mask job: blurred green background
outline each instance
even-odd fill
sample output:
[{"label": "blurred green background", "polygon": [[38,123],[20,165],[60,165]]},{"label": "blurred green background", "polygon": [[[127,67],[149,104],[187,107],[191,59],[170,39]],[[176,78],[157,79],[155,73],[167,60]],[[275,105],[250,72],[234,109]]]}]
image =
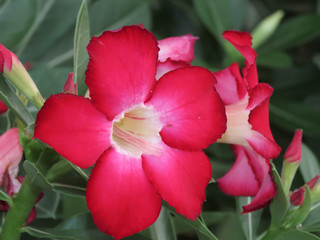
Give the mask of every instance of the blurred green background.
[{"label": "blurred green background", "polygon": [[[320,1],[312,0],[162,0],[88,0],[91,36],[100,34],[105,30],[118,29],[124,25],[141,24],[154,33],[158,39],[191,33],[201,38],[196,41],[194,65],[206,67],[213,71],[223,69],[237,60],[243,66],[243,59],[232,46],[222,39],[222,31],[233,29],[250,32],[253,36],[253,43],[258,55],[257,62],[260,82],[267,82],[275,89],[270,104],[270,119],[272,131],[277,142],[285,150],[294,134],[294,129],[301,128],[304,132],[303,159],[301,169],[294,182],[294,188],[298,187],[315,175],[320,173],[317,156],[320,156]],[[0,0],[0,42],[15,53],[23,63],[31,62],[30,73],[45,98],[61,91],[68,73],[73,71],[73,50],[75,26],[78,12],[82,1],[78,0]],[[38,206],[39,219],[34,222],[33,226],[39,228],[43,227],[56,229],[59,233],[66,229],[74,229],[75,239],[107,239],[94,229],[90,216],[87,211],[83,197],[69,197],[52,192],[48,192]],[[220,239],[247,239],[236,213],[240,201],[221,193],[216,184],[210,184],[208,188],[207,201],[204,205],[204,218]],[[215,144],[206,150],[212,162],[214,178],[222,176],[230,167],[235,160],[228,146]],[[189,226],[177,220],[176,224],[180,239],[196,239],[194,233],[189,231]],[[260,225],[256,227],[260,233],[268,226],[268,212],[264,211]],[[2,133],[6,128],[6,116],[0,116],[0,126]],[[283,153],[274,162],[280,172]],[[148,239],[145,233],[127,239]],[[25,234],[22,239],[35,239]],[[315,230],[320,232],[320,220]],[[78,216],[73,215],[81,212],[85,213]],[[74,217],[69,220],[61,220],[69,217]],[[41,239],[40,235],[33,234]]]}]

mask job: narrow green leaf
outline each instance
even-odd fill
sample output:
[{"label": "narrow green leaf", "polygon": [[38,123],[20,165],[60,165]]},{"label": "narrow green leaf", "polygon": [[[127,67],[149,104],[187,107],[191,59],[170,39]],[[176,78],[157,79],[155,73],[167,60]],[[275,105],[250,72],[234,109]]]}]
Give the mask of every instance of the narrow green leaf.
[{"label": "narrow green leaf", "polygon": [[6,81],[2,75],[0,75],[0,98],[11,111],[26,125],[32,124],[34,121],[34,119],[25,106],[16,95],[9,86]]},{"label": "narrow green leaf", "polygon": [[300,171],[303,177],[305,182],[307,182],[317,175],[318,174],[320,174],[320,169],[319,162],[316,156],[311,150],[308,146],[303,143],[302,144],[301,160],[300,165]]},{"label": "narrow green leaf", "polygon": [[285,195],[280,176],[279,175],[276,169],[272,163],[272,172],[274,179],[275,182],[277,186],[277,193],[276,195],[271,202],[270,206],[271,218],[271,224],[270,228],[275,228],[279,227],[288,209],[288,200],[286,195]]},{"label": "narrow green leaf", "polygon": [[12,201],[10,196],[1,188],[0,189],[0,200],[3,201],[7,202],[9,205],[12,205]]},{"label": "narrow green leaf", "polygon": [[304,221],[308,215],[310,210],[311,204],[311,195],[309,187],[306,184],[305,189],[305,197],[302,205],[296,209],[292,209],[288,211],[284,224],[283,223],[284,228],[286,228],[288,229],[296,226]]},{"label": "narrow green leaf", "polygon": [[252,198],[250,197],[239,197],[235,200],[237,200],[238,215],[240,219],[240,221],[242,228],[247,240],[252,240],[256,239],[256,233],[259,225],[262,212],[262,209],[253,212],[242,214],[241,213],[242,211],[242,207],[249,204],[252,200]]},{"label": "narrow green leaf", "polygon": [[284,52],[280,51],[275,51],[277,52],[272,52],[265,54],[262,56],[258,56],[257,59],[257,64],[263,66],[271,68],[279,68],[288,67],[292,65],[292,59],[290,55]]},{"label": "narrow green leaf", "polygon": [[281,21],[284,16],[284,11],[282,10],[278,10],[267,17],[260,22],[254,29],[251,34],[252,38],[253,48],[257,48],[258,47],[263,43],[267,41],[269,37],[273,34],[278,27]]},{"label": "narrow green leaf", "polygon": [[300,229],[307,231],[320,231],[320,217],[319,219],[320,213],[320,202],[316,203],[318,204],[313,205],[310,209],[311,210],[309,214],[305,220],[302,224],[302,228]]},{"label": "narrow green leaf", "polygon": [[154,224],[149,227],[151,234],[153,240],[175,240],[177,239],[175,230],[172,218],[169,212],[166,208],[162,207],[160,214],[158,218]]},{"label": "narrow green leaf", "polygon": [[283,232],[282,232],[275,237],[274,240],[319,240],[320,238],[314,235],[307,232],[302,231],[298,230],[289,230],[291,231]]},{"label": "narrow green leaf", "polygon": [[273,123],[286,130],[293,131],[296,129],[303,129],[305,135],[316,136],[320,136],[320,115],[312,108],[300,102],[290,100],[286,98],[280,97],[273,97],[269,105],[270,113],[270,119]]},{"label": "narrow green leaf", "polygon": [[320,16],[316,14],[304,14],[306,15],[301,15],[289,19],[279,26],[279,27],[276,31],[261,48],[258,49],[258,55],[267,53],[272,51],[291,48],[302,44],[314,39],[320,35]]},{"label": "narrow green leaf", "polygon": [[59,208],[61,198],[60,195],[53,191],[49,190],[44,190],[43,193],[44,193],[43,197],[36,205],[37,219],[48,219],[48,218],[52,219],[56,219],[57,217],[57,212]]},{"label": "narrow green leaf", "polygon": [[84,81],[85,79],[85,73],[89,59],[88,52],[87,54],[86,48],[89,42],[90,38],[90,28],[88,11],[87,7],[86,0],[83,0],[82,4],[79,11],[76,24],[74,40],[74,70],[73,72],[74,82],[78,84],[78,91],[79,95],[84,96],[87,88]]},{"label": "narrow green leaf", "polygon": [[89,177],[89,176],[84,169],[82,169],[79,167],[70,162],[71,161],[66,160],[73,168],[85,181],[88,181]]},{"label": "narrow green leaf", "polygon": [[86,188],[81,187],[73,185],[64,184],[56,183],[52,183],[53,191],[54,191],[61,194],[70,196],[81,197],[85,197],[86,189]]},{"label": "narrow green leaf", "polygon": [[51,167],[46,175],[47,180],[49,181],[53,181],[60,177],[65,175],[72,170],[73,170],[73,168],[68,162],[66,159],[63,158]]},{"label": "narrow green leaf", "polygon": [[205,236],[209,240],[218,240],[218,238],[209,230],[204,222],[198,218],[197,220],[193,221],[189,219],[185,218],[181,215],[176,213],[175,210],[166,203],[165,203],[162,205],[166,208],[178,218],[183,222],[193,228],[197,233],[197,234]]},{"label": "narrow green leaf", "polygon": [[25,160],[23,164],[23,166],[27,174],[30,178],[31,183],[33,183],[43,189],[52,189],[52,185],[48,182],[44,176],[36,166],[35,164],[27,160]]}]

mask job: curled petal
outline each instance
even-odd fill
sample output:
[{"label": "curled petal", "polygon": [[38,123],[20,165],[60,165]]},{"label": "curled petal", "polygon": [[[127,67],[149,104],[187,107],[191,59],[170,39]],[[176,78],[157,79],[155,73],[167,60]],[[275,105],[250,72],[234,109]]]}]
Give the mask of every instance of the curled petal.
[{"label": "curled petal", "polygon": [[164,62],[158,62],[157,67],[156,79],[158,80],[159,79],[166,73],[173,70],[180,68],[192,66],[189,63],[181,61],[173,61],[169,59]]},{"label": "curled petal", "polygon": [[286,151],[284,157],[284,159],[288,159],[289,162],[298,162],[298,164],[301,160],[301,150],[302,136],[302,132],[304,132],[300,129],[299,129],[295,131],[295,133],[294,137]]},{"label": "curled petal", "polygon": [[229,41],[244,57],[246,61],[245,62],[245,66],[242,71],[244,79],[245,79],[249,88],[251,88],[258,84],[258,77],[256,65],[256,53],[254,49],[252,48],[252,44],[251,40],[252,38],[248,32],[230,31],[225,31],[223,34],[223,38]]},{"label": "curled petal", "polygon": [[68,77],[65,84],[63,88],[63,92],[66,93],[75,94],[73,95],[78,95],[77,83],[74,83],[73,77],[73,73],[69,73],[68,76]]},{"label": "curled petal", "polygon": [[270,171],[266,175],[261,186],[259,191],[255,197],[250,204],[243,207],[243,209],[242,213],[246,213],[254,211],[267,206],[270,202],[277,192],[277,188],[275,183],[274,183],[272,175]]},{"label": "curled petal", "polygon": [[86,198],[88,207],[92,214],[96,226],[102,231],[118,239],[134,234],[146,228],[156,221],[161,209],[161,198],[147,179],[141,165],[141,159],[130,157],[126,155],[118,153],[115,149],[111,148],[105,152],[97,162],[90,176],[87,187]]},{"label": "curled petal", "polygon": [[213,73],[217,81],[215,85],[215,87],[222,100],[225,105],[229,105],[239,101],[244,98],[247,92],[246,86],[243,82],[242,77],[240,73],[238,64],[234,63],[227,68],[223,70]]},{"label": "curled petal", "polygon": [[211,178],[211,166],[208,158],[203,151],[197,151],[189,152],[171,148],[163,144],[161,153],[157,156],[151,155],[142,155],[143,163],[143,168],[148,178],[160,194],[162,198],[172,206],[176,208],[177,213],[181,214],[194,221],[200,214],[202,209],[202,205],[205,200],[205,189]]},{"label": "curled petal", "polygon": [[215,80],[212,74],[206,69],[199,67],[191,67],[189,68],[183,68],[172,71],[164,75],[157,83],[155,87],[151,98],[147,105],[152,105],[159,115],[160,120],[164,125],[160,133],[164,142],[170,146],[186,150],[199,150],[207,147],[224,133],[226,126],[226,119],[224,106],[219,96],[216,92],[213,85]]},{"label": "curled petal", "polygon": [[86,83],[90,91],[90,95],[92,102],[98,109],[106,114],[110,121],[117,115],[133,106],[146,100],[155,82],[156,68],[158,49],[155,37],[148,31],[138,26],[129,26],[117,31],[106,31],[99,37],[93,37],[90,42],[87,48],[90,58],[86,74]]},{"label": "curled petal", "polygon": [[13,61],[13,59],[18,60],[15,54],[14,54],[6,48],[1,44],[0,45],[0,72],[3,73],[4,73],[5,70],[9,70],[10,71],[12,67]]},{"label": "curled petal", "polygon": [[22,158],[23,150],[19,142],[19,130],[16,128],[12,128],[0,136],[0,186],[3,184],[6,173],[11,184],[13,184],[13,188],[17,188],[21,186],[20,185],[17,179],[17,176],[19,168],[19,164]]},{"label": "curled petal", "polygon": [[48,144],[64,157],[73,163],[83,168],[87,168],[93,164],[99,157],[110,145],[112,123],[107,120],[105,115],[97,110],[88,99],[70,94],[58,94],[56,95],[52,95],[45,103],[43,107],[39,112],[35,124],[35,128],[34,137],[39,139]]},{"label": "curled petal", "polygon": [[199,38],[195,37],[190,34],[187,35],[185,35],[177,37],[171,37],[161,40],[158,41],[158,45],[160,49],[159,54],[158,60],[161,62],[164,62],[169,59],[176,61],[183,61],[189,63],[193,60],[194,56],[194,49],[193,49],[195,41]]}]

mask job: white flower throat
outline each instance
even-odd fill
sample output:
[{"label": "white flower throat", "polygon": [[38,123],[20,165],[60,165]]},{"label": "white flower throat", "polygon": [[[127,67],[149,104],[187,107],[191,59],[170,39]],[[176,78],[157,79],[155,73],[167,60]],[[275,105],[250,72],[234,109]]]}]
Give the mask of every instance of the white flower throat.
[{"label": "white flower throat", "polygon": [[135,157],[140,157],[143,153],[147,154],[158,155],[160,151],[160,146],[161,138],[159,134],[162,127],[157,113],[150,107],[148,107],[143,104],[139,104],[130,109],[125,111],[121,114],[116,117],[113,123],[112,134],[112,144],[118,152]]}]

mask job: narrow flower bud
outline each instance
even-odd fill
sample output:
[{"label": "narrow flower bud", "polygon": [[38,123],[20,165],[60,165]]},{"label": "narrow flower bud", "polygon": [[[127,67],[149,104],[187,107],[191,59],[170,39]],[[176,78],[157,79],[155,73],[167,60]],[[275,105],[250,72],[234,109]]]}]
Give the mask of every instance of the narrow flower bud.
[{"label": "narrow flower bud", "polygon": [[44,100],[40,94],[38,89],[32,79],[23,65],[18,59],[16,55],[10,51],[0,44],[0,71],[4,76],[6,78],[21,92],[38,108],[41,108],[44,102]]},{"label": "narrow flower bud", "polygon": [[[314,203],[320,200],[320,183],[317,184],[318,181],[320,177],[320,175],[317,175],[305,184],[309,187],[311,195],[311,203]],[[305,186],[303,186],[298,189],[297,189],[292,193],[290,197],[290,201],[292,205],[298,206],[302,205],[303,202],[305,197],[304,195],[305,191]]]},{"label": "narrow flower bud", "polygon": [[284,156],[284,162],[282,172],[282,180],[285,193],[288,194],[294,177],[301,160],[301,150],[302,134],[302,130],[298,129],[295,133],[294,137],[286,151],[285,155]]},{"label": "narrow flower bud", "polygon": [[66,93],[75,94],[73,95],[78,95],[77,83],[74,83],[73,78],[73,73],[69,73],[68,76],[68,77],[65,84],[63,88],[63,92]]}]

